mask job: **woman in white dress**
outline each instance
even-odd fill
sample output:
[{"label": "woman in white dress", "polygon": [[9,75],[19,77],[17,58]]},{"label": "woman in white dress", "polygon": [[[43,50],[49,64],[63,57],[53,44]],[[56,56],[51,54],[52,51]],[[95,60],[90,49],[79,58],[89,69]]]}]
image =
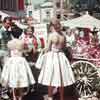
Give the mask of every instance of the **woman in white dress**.
[{"label": "woman in white dress", "polygon": [[36,64],[36,67],[41,69],[40,75],[39,76],[38,81],[40,84],[48,86],[48,100],[52,100],[52,91],[53,87],[55,87],[59,88],[60,92],[60,100],[64,100],[64,95],[63,97],[64,91],[64,87],[72,84],[75,82],[72,70],[70,64],[68,60],[64,54],[63,52],[63,48],[64,48],[66,43],[65,38],[61,31],[61,25],[59,21],[57,20],[55,20],[50,23],[50,27],[54,28],[53,29],[53,32],[49,35],[48,40],[48,42],[46,48],[43,52],[44,52],[44,54],[40,56],[39,57]]},{"label": "woman in white dress", "polygon": [[23,45],[23,41],[18,39],[20,34],[21,34],[21,30],[19,28],[15,27],[12,30],[12,35],[13,39],[8,42],[8,48],[10,52],[10,56],[5,63],[3,69],[1,77],[1,84],[6,87],[10,87],[13,91],[13,99],[16,100],[21,100],[21,99],[23,95],[23,89],[27,88],[30,86],[28,85],[33,85],[35,83],[34,78],[32,74],[31,70],[28,63],[25,59],[26,58],[22,57]]}]

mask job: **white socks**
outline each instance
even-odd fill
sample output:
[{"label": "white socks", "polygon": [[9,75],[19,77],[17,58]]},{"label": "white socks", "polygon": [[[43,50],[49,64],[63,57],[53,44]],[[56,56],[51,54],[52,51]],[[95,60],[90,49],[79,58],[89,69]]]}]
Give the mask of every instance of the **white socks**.
[{"label": "white socks", "polygon": [[48,100],[53,100],[52,97],[48,97]]}]

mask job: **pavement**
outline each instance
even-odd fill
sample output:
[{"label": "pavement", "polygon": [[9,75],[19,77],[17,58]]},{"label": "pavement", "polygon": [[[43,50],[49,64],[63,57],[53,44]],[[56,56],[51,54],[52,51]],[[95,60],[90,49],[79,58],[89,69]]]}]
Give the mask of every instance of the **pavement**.
[{"label": "pavement", "polygon": [[[48,90],[47,86],[44,86],[37,84],[33,87],[33,85],[27,95],[24,96],[22,100],[48,100],[48,96],[47,92],[48,94]],[[95,96],[88,98],[79,98],[79,95],[75,88],[75,85],[73,85],[71,86],[65,87],[64,90],[64,100],[100,100],[100,97],[99,99]],[[56,87],[54,92],[53,90],[54,95],[53,93],[53,100],[60,100],[60,96],[58,91]],[[13,97],[11,96],[10,99],[7,99],[5,98],[5,99],[1,97],[0,96],[0,100],[14,100],[12,99],[11,98]],[[7,97],[8,96],[5,96],[3,97]]]},{"label": "pavement", "polygon": [[[45,86],[38,85],[38,88],[36,85],[35,89],[36,87],[35,91],[31,92],[30,92],[25,96],[24,96],[23,100],[47,100],[47,87]],[[74,87],[72,86],[68,86],[70,87],[66,87],[64,91],[64,100],[78,100],[79,97]],[[58,98],[60,98],[59,94],[57,91],[53,96],[53,100],[61,100]],[[44,97],[45,97],[45,98],[44,99]]]}]

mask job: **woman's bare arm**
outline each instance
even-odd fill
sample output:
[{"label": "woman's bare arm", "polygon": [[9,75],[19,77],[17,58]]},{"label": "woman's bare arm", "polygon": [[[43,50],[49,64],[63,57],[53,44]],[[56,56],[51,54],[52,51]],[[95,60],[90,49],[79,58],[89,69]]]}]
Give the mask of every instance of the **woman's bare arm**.
[{"label": "woman's bare arm", "polygon": [[45,49],[44,47],[44,52],[48,52],[51,48],[52,42],[52,35],[51,33],[48,37],[47,43]]}]

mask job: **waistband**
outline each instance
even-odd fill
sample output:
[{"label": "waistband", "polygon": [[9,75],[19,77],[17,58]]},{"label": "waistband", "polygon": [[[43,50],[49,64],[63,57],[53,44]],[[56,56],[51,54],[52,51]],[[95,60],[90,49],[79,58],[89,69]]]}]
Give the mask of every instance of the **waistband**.
[{"label": "waistband", "polygon": [[62,50],[58,48],[52,48],[51,51],[56,52],[62,52]]}]

